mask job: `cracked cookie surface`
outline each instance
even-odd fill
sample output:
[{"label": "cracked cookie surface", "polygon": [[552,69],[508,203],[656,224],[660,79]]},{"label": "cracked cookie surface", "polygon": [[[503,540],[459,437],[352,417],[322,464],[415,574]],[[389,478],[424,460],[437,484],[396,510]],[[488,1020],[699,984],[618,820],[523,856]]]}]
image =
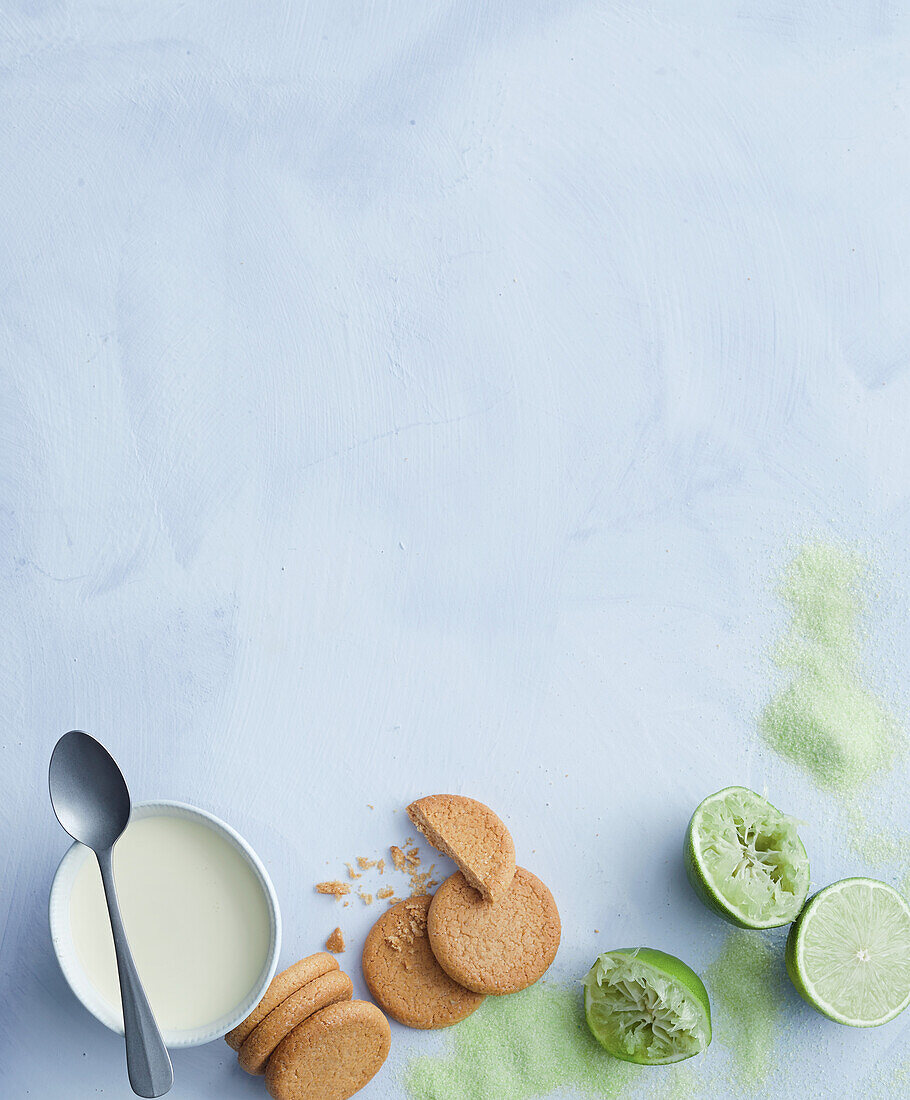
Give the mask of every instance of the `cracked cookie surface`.
[{"label": "cracked cookie surface", "polygon": [[514,843],[507,827],[488,806],[465,796],[442,794],[423,797],[406,807],[409,818],[434,848],[453,859],[470,885],[489,901],[494,901],[503,896],[510,887],[516,869]]},{"label": "cracked cookie surface", "polygon": [[390,1048],[391,1030],[383,1013],[373,1003],[355,1000],[337,1003],[321,1010],[296,1027],[283,1039],[270,1058],[266,1074],[266,1086],[273,1100],[346,1100],[365,1086],[383,1066]]},{"label": "cracked cookie surface", "polygon": [[464,1019],[476,1010],[486,997],[482,994],[468,990],[450,977],[438,963],[432,951],[427,934],[427,915],[432,899],[425,895],[405,900],[383,914],[370,930],[363,950],[362,967],[364,978],[372,996],[381,1009],[400,1023],[413,1028],[428,1029],[447,1027]]},{"label": "cracked cookie surface", "polygon": [[496,995],[516,992],[536,982],[547,970],[555,957],[560,942],[561,928],[557,907],[550,891],[535,875],[523,868],[517,868],[511,889],[496,902],[487,902],[470,886],[462,873],[458,872],[445,881],[434,896],[428,912],[428,937],[433,953],[441,966],[456,982],[475,992]]}]

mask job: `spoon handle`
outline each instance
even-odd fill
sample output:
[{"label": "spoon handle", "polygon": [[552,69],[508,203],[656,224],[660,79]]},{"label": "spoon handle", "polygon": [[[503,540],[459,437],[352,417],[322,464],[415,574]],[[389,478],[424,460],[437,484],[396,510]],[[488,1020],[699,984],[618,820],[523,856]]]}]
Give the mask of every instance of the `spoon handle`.
[{"label": "spoon handle", "polygon": [[123,923],[114,881],[111,848],[96,851],[110,918],[117,961],[125,1032],[127,1066],[130,1083],[136,1095],[150,1098],[162,1096],[169,1091],[173,1083],[173,1072],[169,1056],[145,993],[131,953]]}]

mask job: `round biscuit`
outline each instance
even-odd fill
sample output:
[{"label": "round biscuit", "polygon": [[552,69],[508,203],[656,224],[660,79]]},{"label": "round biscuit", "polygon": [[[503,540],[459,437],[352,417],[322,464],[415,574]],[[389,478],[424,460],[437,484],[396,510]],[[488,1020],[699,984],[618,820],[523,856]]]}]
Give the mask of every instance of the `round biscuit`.
[{"label": "round biscuit", "polygon": [[533,873],[518,867],[510,891],[496,902],[486,902],[470,886],[461,872],[454,874],[443,883],[435,894],[428,913],[428,935],[431,948],[443,970],[458,983],[475,992],[496,995],[516,992],[534,983],[546,972],[556,955],[561,935],[560,919],[554,899],[547,887]]},{"label": "round biscuit", "polygon": [[385,1061],[390,1048],[391,1030],[383,1013],[373,1003],[355,1000],[337,1003],[321,1010],[293,1029],[278,1046],[270,1058],[266,1074],[266,1086],[273,1100],[347,1100],[366,1085],[377,1073]]},{"label": "round biscuit", "polygon": [[428,896],[416,896],[403,901],[380,916],[367,936],[362,957],[363,976],[373,998],[385,1013],[404,1025],[419,1029],[432,1029],[450,1026],[464,1019],[476,1010],[485,999],[483,995],[468,990],[453,980],[440,966],[431,949],[427,935],[427,915],[432,899]]}]

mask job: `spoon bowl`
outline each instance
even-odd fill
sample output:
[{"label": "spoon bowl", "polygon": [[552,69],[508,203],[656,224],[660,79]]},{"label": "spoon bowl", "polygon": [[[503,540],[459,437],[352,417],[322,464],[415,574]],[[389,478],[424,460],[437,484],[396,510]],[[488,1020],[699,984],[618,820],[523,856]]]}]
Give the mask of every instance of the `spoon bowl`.
[{"label": "spoon bowl", "polygon": [[59,739],[52,753],[49,769],[49,783],[51,802],[58,821],[68,834],[95,851],[112,847],[129,823],[131,807],[130,795],[122,773],[113,758],[99,742],[81,731],[71,731]]}]

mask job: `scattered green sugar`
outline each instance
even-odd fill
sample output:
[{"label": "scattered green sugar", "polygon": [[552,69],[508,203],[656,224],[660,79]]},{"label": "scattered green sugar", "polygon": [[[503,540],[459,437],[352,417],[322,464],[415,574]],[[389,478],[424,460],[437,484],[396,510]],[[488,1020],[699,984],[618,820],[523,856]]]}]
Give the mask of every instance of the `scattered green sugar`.
[{"label": "scattered green sugar", "polygon": [[786,998],[785,974],[782,953],[750,931],[736,930],[729,934],[719,956],[707,971],[709,990],[716,1003],[714,1018],[716,1039],[731,1051],[735,1077],[739,1085],[748,1090],[756,1090],[764,1081],[775,1062],[772,1052],[782,1020]]},{"label": "scattered green sugar", "polygon": [[850,845],[856,853],[872,864],[904,863],[910,850],[910,842],[908,838],[892,831],[884,831],[871,825],[866,815],[858,805],[849,805],[847,809],[847,816],[850,828],[848,834]]},{"label": "scattered green sugar", "polygon": [[[781,597],[793,613],[791,643],[797,654],[807,647],[817,648],[822,654],[838,657],[845,663],[854,663],[859,653],[858,618],[865,608],[862,584],[869,570],[865,560],[856,552],[834,545],[811,541],[802,547],[786,569],[778,590]],[[782,651],[785,657],[789,651],[785,644]]]},{"label": "scattered green sugar", "polygon": [[723,1095],[728,1082],[720,1077],[715,1066],[711,1066],[702,1056],[682,1063],[661,1067],[660,1079],[649,1074],[647,1081],[648,1087],[645,1094],[650,1100],[702,1100],[715,1089],[717,1094]]},{"label": "scattered green sugar", "polygon": [[[854,804],[847,807],[847,818],[849,825],[847,834],[851,848],[867,862],[881,868],[887,865],[890,871],[884,877],[894,885],[906,898],[910,899],[910,834],[873,826],[859,805]],[[899,819],[900,811],[889,807],[883,811],[879,805],[876,816],[888,820]]]},{"label": "scattered green sugar", "polygon": [[778,592],[792,613],[790,628],[773,653],[776,665],[792,676],[789,684],[769,702],[759,722],[763,738],[770,747],[811,774],[819,785],[845,792],[857,789],[877,771],[892,763],[897,753],[899,729],[894,717],[863,682],[861,660],[861,624],[866,605],[863,584],[868,570],[861,556],[837,546],[814,542],[803,546],[786,570]]},{"label": "scattered green sugar", "polygon": [[627,1091],[643,1071],[608,1055],[590,1034],[584,1018],[581,987],[571,989],[540,982],[525,991],[509,996],[489,998],[473,1015],[452,1029],[452,1047],[446,1055],[417,1057],[408,1065],[404,1083],[411,1100],[524,1100],[550,1095],[555,1089],[570,1087],[589,1097],[618,1097]]},{"label": "scattered green sugar", "polygon": [[[832,669],[830,673],[806,674],[796,677],[791,685],[769,704],[762,718],[761,729],[767,743],[776,751],[811,773],[820,786],[852,791],[893,760],[894,725],[889,715],[868,691],[843,670]],[[834,677],[839,675],[847,677],[839,683]]]},{"label": "scattered green sugar", "polygon": [[910,1095],[910,1060],[906,1059],[896,1064],[889,1059],[885,1059],[877,1068],[864,1084],[862,1095],[868,1100],[891,1100],[895,1097]]}]

